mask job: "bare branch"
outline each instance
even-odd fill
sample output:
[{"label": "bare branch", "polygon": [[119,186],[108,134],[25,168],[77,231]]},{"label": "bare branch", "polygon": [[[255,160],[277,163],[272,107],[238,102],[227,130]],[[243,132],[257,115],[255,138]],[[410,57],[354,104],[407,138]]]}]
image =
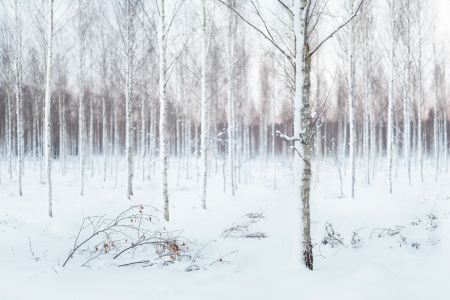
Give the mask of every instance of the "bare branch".
[{"label": "bare branch", "polygon": [[342,28],[350,22],[357,14],[360,8],[365,0],[361,0],[358,4],[353,12],[344,22],[339,25],[329,34],[320,42],[318,44],[314,49],[310,51],[310,56],[312,56],[323,44]]},{"label": "bare branch", "polygon": [[218,1],[229,8],[230,9],[237,15],[246,23],[257,31],[265,38],[275,46],[289,61],[294,67],[295,65],[295,63],[291,56],[289,55],[274,42],[276,41],[274,41],[263,32],[255,26],[248,21],[233,8],[221,0],[216,0]]}]

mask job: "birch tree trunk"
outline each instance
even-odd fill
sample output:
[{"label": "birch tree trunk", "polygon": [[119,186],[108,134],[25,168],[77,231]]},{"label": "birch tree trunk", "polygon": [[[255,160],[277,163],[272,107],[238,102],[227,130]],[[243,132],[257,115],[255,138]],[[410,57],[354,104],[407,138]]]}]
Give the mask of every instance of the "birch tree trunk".
[{"label": "birch tree trunk", "polygon": [[313,270],[313,260],[312,245],[310,231],[310,203],[309,205],[311,177],[312,175],[311,169],[310,124],[310,105],[309,101],[310,91],[310,82],[311,60],[309,52],[309,44],[307,38],[310,1],[305,0],[295,1],[294,12],[294,31],[296,43],[295,74],[294,116],[294,137],[298,137],[301,143],[299,151],[301,156],[295,155],[294,169],[295,179],[295,185],[297,192],[297,197],[301,198],[300,209],[302,223],[300,232],[301,256],[307,268]]},{"label": "birch tree trunk", "polygon": [[50,116],[51,108],[51,80],[52,58],[53,25],[53,0],[49,0],[48,30],[47,55],[46,85],[45,94],[45,159],[47,183],[48,209],[49,216],[52,217],[52,195],[51,172],[51,114]]},{"label": "birch tree trunk", "polygon": [[126,63],[126,86],[125,90],[126,100],[126,146],[125,146],[127,166],[127,198],[130,199],[133,194],[132,185],[133,172],[133,168],[132,135],[132,109],[133,75],[134,44],[134,28],[133,19],[134,9],[134,5],[131,0],[127,0],[126,15],[127,42]]},{"label": "birch tree trunk", "polygon": [[84,187],[84,126],[85,122],[84,111],[84,89],[83,82],[84,52],[84,35],[82,29],[82,17],[81,0],[78,0],[78,18],[79,26],[78,30],[79,48],[79,101],[79,111],[78,148],[78,153],[80,166],[81,184],[81,191],[80,193],[83,197]]},{"label": "birch tree trunk", "polygon": [[418,161],[420,172],[421,183],[423,180],[423,149],[422,144],[423,146],[422,131],[422,37],[421,16],[421,12],[420,1],[418,1],[418,36],[419,40],[418,45],[418,100],[417,104],[418,118],[418,128],[417,130],[418,134],[417,141]]},{"label": "birch tree trunk", "polygon": [[387,170],[388,176],[389,192],[392,193],[392,153],[393,131],[393,117],[392,113],[393,107],[393,92],[394,70],[395,48],[395,26],[396,22],[395,7],[395,2],[391,0],[390,4],[391,14],[391,38],[390,61],[389,80],[388,103],[387,138],[386,146],[387,144]]},{"label": "birch tree trunk", "polygon": [[[94,96],[90,95],[89,100],[89,149],[90,153],[89,158],[89,162],[91,174],[91,179],[93,176],[93,168],[94,162],[93,164],[94,156],[94,127],[93,122],[94,124],[93,113],[93,97]],[[91,87],[93,86],[92,83],[92,70],[91,72]],[[92,58],[92,52],[91,54],[91,60]],[[92,69],[92,65],[91,68]]]},{"label": "birch tree trunk", "polygon": [[[354,198],[355,170],[355,157],[356,153],[355,148],[355,128],[354,105],[354,78],[355,73],[354,52],[354,20],[350,21],[349,32],[348,57],[348,82],[349,112],[350,132],[349,139],[350,171],[350,188],[351,198]],[[353,10],[353,0],[351,0],[350,9]]]},{"label": "birch tree trunk", "polygon": [[114,144],[115,164],[115,186],[117,186],[118,176],[118,165],[120,152],[119,143],[119,139],[118,120],[118,111],[117,96],[114,96]]},{"label": "birch tree trunk", "polygon": [[146,145],[146,134],[147,136],[146,129],[146,120],[145,115],[146,117],[145,104],[145,97],[141,95],[141,145],[142,175],[142,180],[144,183],[145,179],[145,165]]},{"label": "birch tree trunk", "polygon": [[207,51],[206,18],[206,9],[205,0],[201,0],[202,8],[202,12],[201,19],[203,35],[202,40],[202,49],[201,58],[202,64],[201,87],[201,154],[201,175],[202,179],[201,186],[201,197],[202,207],[206,210],[206,193],[207,187],[208,165],[208,158],[207,156],[209,131],[208,120],[208,104],[206,94],[207,85],[206,68]]},{"label": "birch tree trunk", "polygon": [[433,106],[434,112],[433,131],[433,135],[434,157],[435,177],[435,181],[437,181],[438,175],[438,159],[439,154],[438,150],[439,146],[438,137],[438,117],[437,113],[438,93],[438,68],[436,54],[436,49],[435,40],[433,43],[434,66],[434,99]]},{"label": "birch tree trunk", "polygon": [[[235,195],[234,176],[234,117],[233,119],[234,102],[233,97],[234,87],[233,83],[234,79],[234,28],[235,30],[234,23],[233,13],[230,9],[229,13],[228,28],[228,69],[228,95],[227,93],[228,99],[227,113],[228,115],[228,127],[227,131],[228,135],[228,156],[230,183],[231,191],[233,196]],[[234,0],[228,0],[228,4],[230,7],[234,7]]]},{"label": "birch tree trunk", "polygon": [[[272,154],[273,174],[273,187],[275,191],[276,189],[276,170],[275,151],[275,84],[273,84],[272,87],[272,105],[271,109],[272,117],[271,115],[272,126],[271,130],[272,142]],[[246,137],[245,141],[248,143],[248,139]],[[274,78],[272,82],[275,82]]]},{"label": "birch tree trunk", "polygon": [[59,165],[61,174],[63,174],[63,134],[62,113],[63,115],[62,106],[62,96],[61,85],[58,90],[58,107],[59,115],[58,113],[59,119]]},{"label": "birch tree trunk", "polygon": [[8,88],[6,94],[7,92],[7,154],[8,168],[8,172],[11,179],[12,177],[12,130],[12,126],[11,113],[12,115],[11,108],[11,93],[9,88]]},{"label": "birch tree trunk", "polygon": [[61,144],[62,148],[61,152],[62,162],[62,174],[65,175],[66,173],[66,153],[67,155],[66,144],[67,140],[66,139],[66,131],[65,110],[65,94],[63,94],[62,99],[61,112],[62,110],[61,116],[62,114],[61,123],[61,128],[62,137]]},{"label": "birch tree trunk", "polygon": [[21,39],[19,25],[19,14],[17,6],[17,0],[15,0],[14,3],[15,37],[15,75],[15,82],[16,104],[17,126],[17,139],[18,165],[18,181],[19,195],[22,196],[22,186],[23,164],[23,155],[24,153],[23,148],[24,144],[23,133],[22,108],[21,89],[21,78],[22,74],[21,65],[21,45],[20,41]]},{"label": "birch tree trunk", "polygon": [[159,0],[159,7],[160,11],[159,20],[159,30],[158,34],[160,58],[160,76],[159,81],[160,91],[160,120],[159,131],[160,147],[160,155],[162,178],[162,182],[161,186],[162,190],[162,196],[164,203],[164,214],[165,220],[169,221],[169,209],[168,186],[168,182],[167,178],[168,174],[168,135],[167,131],[168,127],[167,109],[166,90],[166,37],[165,14],[165,0]]},{"label": "birch tree trunk", "polygon": [[406,1],[406,5],[405,12],[407,15],[407,26],[405,34],[405,51],[405,72],[404,93],[403,97],[404,103],[404,130],[403,141],[405,161],[407,169],[408,180],[408,184],[411,185],[410,155],[410,100],[410,96],[409,92],[410,88],[410,62],[411,58],[410,35],[410,18],[411,18],[409,6],[409,1]]},{"label": "birch tree trunk", "polygon": [[107,137],[107,126],[106,109],[105,90],[104,86],[104,82],[102,80],[102,140],[103,160],[103,181],[106,182],[107,162],[107,144],[108,146]]}]

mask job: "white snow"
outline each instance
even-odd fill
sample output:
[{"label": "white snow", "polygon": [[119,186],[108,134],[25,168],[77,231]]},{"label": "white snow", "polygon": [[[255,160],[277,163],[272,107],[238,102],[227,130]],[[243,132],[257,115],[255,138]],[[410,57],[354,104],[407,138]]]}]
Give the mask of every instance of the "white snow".
[{"label": "white snow", "polygon": [[[425,183],[421,184],[414,171],[413,186],[408,186],[406,176],[399,170],[393,186],[393,196],[387,192],[384,171],[380,170],[372,186],[365,186],[361,181],[356,182],[355,199],[339,198],[339,181],[337,171],[329,164],[322,163],[317,182],[317,172],[313,174],[311,207],[312,235],[314,242],[314,271],[291,264],[293,232],[298,223],[294,218],[298,200],[293,198],[293,179],[287,167],[284,178],[280,168],[276,192],[272,187],[272,177],[261,178],[257,163],[252,161],[254,174],[249,185],[239,184],[235,197],[223,193],[221,170],[209,179],[207,209],[203,211],[198,193],[200,185],[195,180],[181,182],[179,187],[175,187],[177,166],[173,164],[169,173],[170,223],[161,218],[156,227],[171,230],[184,229],[183,236],[197,240],[198,249],[212,240],[205,248],[197,264],[205,267],[195,272],[184,272],[190,262],[184,261],[168,266],[156,265],[144,268],[140,266],[118,267],[116,262],[110,258],[93,262],[90,267],[80,267],[82,261],[77,255],[62,268],[84,216],[107,214],[111,218],[132,205],[149,204],[162,210],[163,203],[159,195],[158,180],[154,179],[144,182],[134,177],[134,195],[131,201],[126,199],[126,173],[121,173],[118,187],[114,187],[114,178],[108,173],[106,184],[102,180],[103,176],[96,172],[93,178],[87,177],[84,196],[79,195],[80,185],[75,168],[63,177],[59,175],[57,162],[53,163],[54,218],[47,217],[46,185],[39,183],[39,172],[27,161],[23,179],[23,197],[18,197],[16,175],[11,180],[3,167],[0,191],[0,299],[228,299],[447,299],[450,291],[447,281],[450,276],[450,242],[448,235],[450,228],[450,189],[448,185],[450,176],[441,174],[437,183],[433,181],[434,171],[431,167],[426,170]],[[267,217],[254,225],[255,230],[266,233],[268,237],[264,239],[226,239],[219,237],[223,229],[239,222],[247,213],[262,213]],[[344,246],[334,248],[321,244],[328,221],[344,240]],[[375,228],[393,228],[404,226],[398,235],[368,238]],[[363,247],[355,250],[351,245],[352,232],[359,228]],[[431,213],[436,216],[437,228],[433,231],[427,230],[427,215]],[[238,250],[223,259],[228,262],[208,266],[222,255]],[[401,236],[405,237],[407,245],[400,244]],[[411,243],[420,243],[419,249],[413,248]]]}]

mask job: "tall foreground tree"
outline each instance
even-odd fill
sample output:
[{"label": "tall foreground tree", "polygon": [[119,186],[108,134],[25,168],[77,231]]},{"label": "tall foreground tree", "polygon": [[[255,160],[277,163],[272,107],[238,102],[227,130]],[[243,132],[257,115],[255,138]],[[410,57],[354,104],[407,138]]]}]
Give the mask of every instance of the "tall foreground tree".
[{"label": "tall foreground tree", "polygon": [[325,42],[344,26],[348,23],[352,21],[364,1],[362,0],[355,6],[349,17],[328,35],[312,50],[310,50],[309,31],[313,25],[311,22],[311,5],[312,1],[303,0],[295,2],[294,11],[294,30],[296,43],[295,72],[294,116],[294,137],[290,139],[300,143],[299,155],[295,156],[294,174],[297,191],[300,194],[302,218],[303,223],[301,229],[303,229],[301,245],[302,244],[301,256],[307,268],[313,270],[313,257],[312,246],[310,231],[310,189],[312,172],[311,171],[311,137],[316,129],[317,120],[311,124],[310,117],[310,87],[311,57]]},{"label": "tall foreground tree", "polygon": [[294,117],[294,136],[289,137],[279,132],[280,137],[292,144],[298,155],[295,155],[294,170],[296,193],[296,198],[301,199],[300,204],[299,211],[301,215],[299,219],[302,220],[302,224],[298,227],[300,240],[295,246],[299,246],[299,255],[308,269],[313,270],[313,248],[310,231],[311,222],[310,215],[310,192],[312,172],[311,171],[311,138],[317,128],[318,118],[311,122],[310,106],[311,68],[311,59],[313,54],[328,40],[336,33],[354,18],[365,0],[361,0],[354,7],[353,12],[340,24],[320,41],[314,49],[310,49],[310,34],[314,26],[312,0],[296,0],[294,3],[293,11],[283,2],[279,1],[294,19],[295,58],[293,58],[277,44],[270,33],[268,35],[246,20],[228,3],[218,0],[220,2],[225,5],[247,23],[260,33],[280,51],[294,67],[295,71],[295,77],[294,84],[295,88],[293,113]]},{"label": "tall foreground tree", "polygon": [[51,172],[51,113],[51,86],[52,64],[52,52],[53,30],[53,0],[48,0],[48,25],[47,48],[47,62],[46,77],[45,100],[45,112],[44,116],[45,132],[45,145],[44,150],[47,185],[48,207],[49,216],[52,217],[52,195]]}]

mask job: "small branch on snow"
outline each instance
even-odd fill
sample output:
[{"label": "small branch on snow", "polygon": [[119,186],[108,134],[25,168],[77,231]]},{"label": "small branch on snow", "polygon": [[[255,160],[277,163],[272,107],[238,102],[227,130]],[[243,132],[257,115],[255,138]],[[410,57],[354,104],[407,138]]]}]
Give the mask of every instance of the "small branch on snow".
[{"label": "small branch on snow", "polygon": [[[233,251],[222,256],[218,259],[210,264],[209,266],[210,266],[217,262],[222,262],[222,263],[226,261],[223,261],[223,259],[224,257],[234,253],[238,252],[238,250],[234,250],[236,251]],[[225,262],[229,263],[228,261]]]},{"label": "small branch on snow", "polygon": [[118,267],[127,266],[133,265],[136,264],[145,263],[147,264],[151,262],[148,260],[142,260],[144,261],[140,261],[128,263],[126,264],[118,265]]}]

